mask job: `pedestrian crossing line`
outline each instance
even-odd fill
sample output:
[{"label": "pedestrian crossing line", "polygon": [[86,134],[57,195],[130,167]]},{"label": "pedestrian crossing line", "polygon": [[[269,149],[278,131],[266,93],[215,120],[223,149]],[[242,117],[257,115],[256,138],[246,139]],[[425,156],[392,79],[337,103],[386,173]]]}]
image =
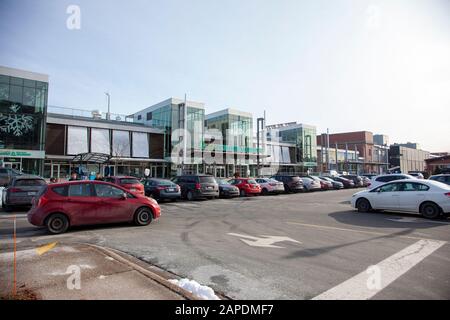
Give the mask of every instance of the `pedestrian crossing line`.
[{"label": "pedestrian crossing line", "polygon": [[445,241],[429,240],[420,240],[415,243],[389,257],[377,264],[368,268],[364,271],[336,286],[313,298],[313,300],[368,300],[387,287],[393,282],[446,243]]}]

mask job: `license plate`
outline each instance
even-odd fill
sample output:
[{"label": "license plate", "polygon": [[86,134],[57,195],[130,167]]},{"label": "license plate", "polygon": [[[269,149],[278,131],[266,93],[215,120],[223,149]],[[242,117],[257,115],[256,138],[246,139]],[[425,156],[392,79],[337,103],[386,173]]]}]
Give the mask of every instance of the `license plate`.
[{"label": "license plate", "polygon": [[138,190],[135,188],[130,188],[130,191],[134,191],[133,192]]},{"label": "license plate", "polygon": [[213,189],[213,187],[211,186],[207,186],[207,189]]},{"label": "license plate", "polygon": [[28,192],[28,195],[31,196],[35,195],[37,193],[35,192]]},{"label": "license plate", "polygon": [[175,192],[175,188],[168,188],[167,191],[170,192]]}]

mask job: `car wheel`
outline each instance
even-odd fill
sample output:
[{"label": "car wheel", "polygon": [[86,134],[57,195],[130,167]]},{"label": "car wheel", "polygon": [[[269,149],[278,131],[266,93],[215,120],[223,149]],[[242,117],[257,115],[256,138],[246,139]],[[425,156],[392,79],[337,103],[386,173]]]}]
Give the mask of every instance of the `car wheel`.
[{"label": "car wheel", "polygon": [[286,193],[290,193],[291,191],[289,186],[285,184],[284,187]]},{"label": "car wheel", "polygon": [[151,223],[152,219],[152,213],[150,209],[148,208],[140,208],[136,213],[134,219],[135,224],[139,226],[145,226]]},{"label": "car wheel", "polygon": [[435,219],[439,217],[440,213],[440,209],[436,204],[432,203],[424,203],[421,208],[421,212],[422,216],[428,219]]},{"label": "car wheel", "polygon": [[53,234],[59,234],[63,233],[67,231],[69,227],[69,221],[67,217],[63,214],[56,213],[49,216],[46,220],[46,226],[49,232]]},{"label": "car wheel", "polygon": [[240,195],[241,197],[245,197],[246,195],[245,191],[244,190],[240,190]]},{"label": "car wheel", "polygon": [[369,201],[367,199],[363,198],[358,200],[356,206],[358,210],[358,212],[369,212],[371,210],[371,206]]},{"label": "car wheel", "polygon": [[268,190],[265,188],[263,188],[261,192],[262,195],[268,195]]},{"label": "car wheel", "polygon": [[187,200],[192,201],[194,198],[192,191],[188,191],[186,196],[187,198]]}]

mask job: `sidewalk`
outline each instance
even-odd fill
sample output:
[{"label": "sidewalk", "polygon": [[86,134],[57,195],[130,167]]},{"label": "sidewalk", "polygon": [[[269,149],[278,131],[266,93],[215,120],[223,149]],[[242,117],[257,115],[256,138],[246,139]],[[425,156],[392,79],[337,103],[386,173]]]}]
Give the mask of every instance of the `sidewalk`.
[{"label": "sidewalk", "polygon": [[[84,299],[88,300],[103,299],[178,300],[189,299],[195,299],[195,297],[187,291],[171,283],[159,272],[150,271],[151,267],[147,267],[128,255],[104,248],[84,244],[74,245],[61,245],[57,243],[51,243],[46,246],[24,250],[16,252],[16,299]],[[10,298],[13,291],[13,280],[14,252],[9,252],[0,253],[0,284],[0,298]]]}]

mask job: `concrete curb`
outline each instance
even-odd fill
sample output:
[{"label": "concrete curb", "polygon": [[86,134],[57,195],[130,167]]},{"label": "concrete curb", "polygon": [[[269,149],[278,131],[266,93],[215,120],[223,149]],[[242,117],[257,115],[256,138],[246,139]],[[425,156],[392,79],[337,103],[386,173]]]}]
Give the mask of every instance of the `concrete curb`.
[{"label": "concrete curb", "polygon": [[121,255],[117,253],[112,249],[92,244],[82,243],[85,245],[93,248],[114,259],[129,266],[140,273],[146,276],[152,280],[183,297],[188,300],[203,300],[193,295],[193,294],[188,291],[170,282],[166,279],[157,274],[146,269],[142,267],[131,261],[131,259],[127,259],[122,256],[127,256],[129,255],[120,251]]}]

